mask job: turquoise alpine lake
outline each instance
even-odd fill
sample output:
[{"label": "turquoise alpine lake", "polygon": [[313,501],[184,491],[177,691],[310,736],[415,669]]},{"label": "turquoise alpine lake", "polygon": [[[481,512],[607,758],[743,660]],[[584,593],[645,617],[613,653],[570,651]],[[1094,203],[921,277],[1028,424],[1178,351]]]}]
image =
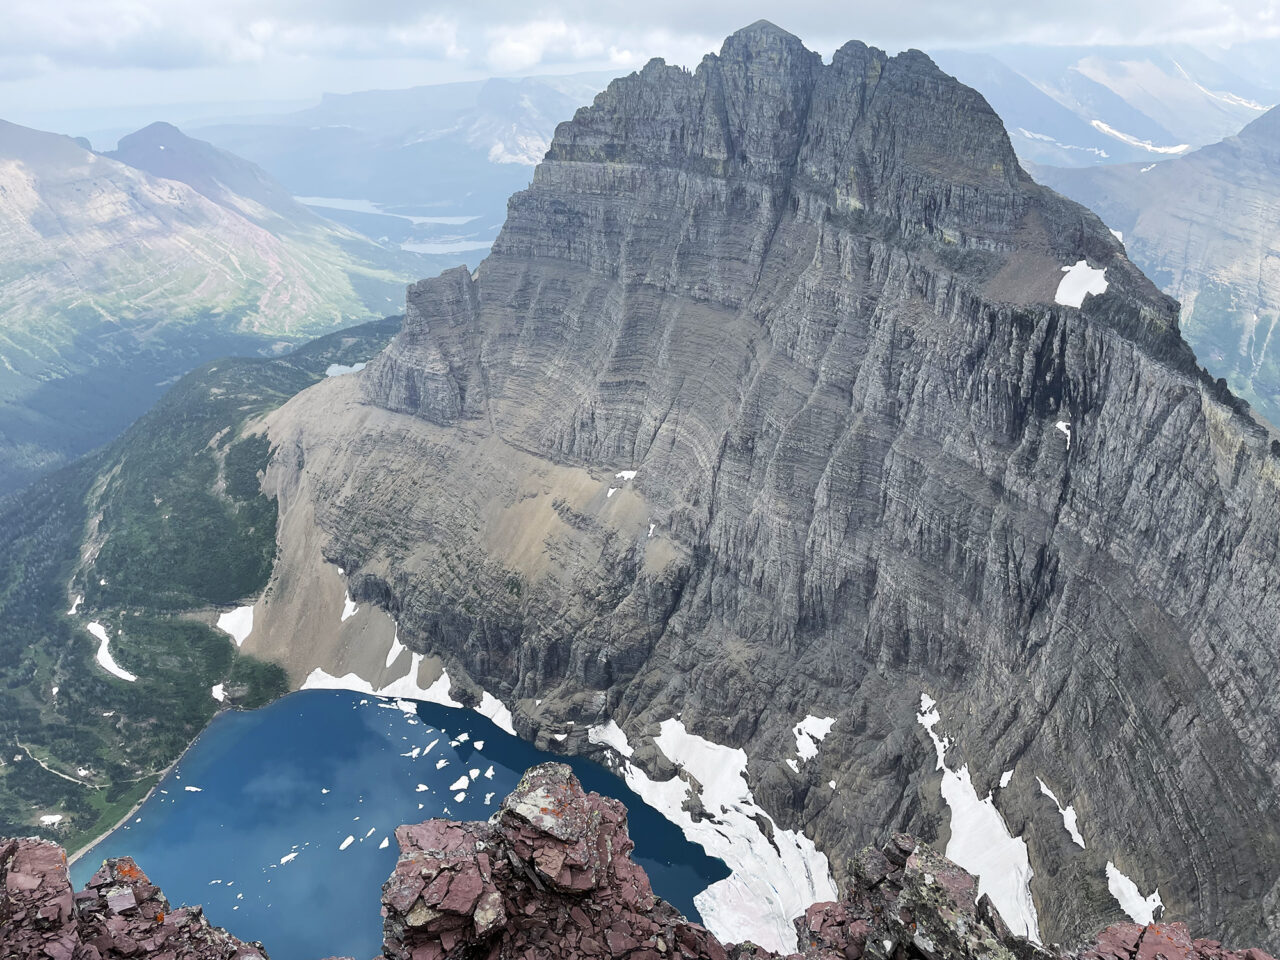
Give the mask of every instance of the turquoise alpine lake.
[{"label": "turquoise alpine lake", "polygon": [[389,700],[343,691],[316,690],[295,693],[257,711],[220,713],[128,822],[110,834],[71,866],[72,880],[79,889],[107,857],[130,855],[173,904],[202,904],[209,919],[244,940],[261,940],[274,960],[310,960],[335,955],[370,958],[381,954],[380,889],[398,859],[394,828],[434,817],[487,820],[529,767],[552,759],[568,763],[587,789],[617,798],[627,806],[635,859],[648,871],[655,892],[697,921],[693,896],[730,873],[722,861],[708,856],[608,770],[588,760],[550,755],[507,733],[477,712],[422,702]]}]

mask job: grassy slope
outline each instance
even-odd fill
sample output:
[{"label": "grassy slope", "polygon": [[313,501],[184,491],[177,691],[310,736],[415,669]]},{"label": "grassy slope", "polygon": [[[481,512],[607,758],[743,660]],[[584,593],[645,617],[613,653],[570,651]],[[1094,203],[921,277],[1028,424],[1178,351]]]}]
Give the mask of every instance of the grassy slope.
[{"label": "grassy slope", "polygon": [[[226,637],[181,612],[243,599],[265,587],[274,555],[275,506],[258,492],[258,478],[269,451],[261,437],[242,435],[243,424],[322,378],[328,363],[366,360],[393,336],[399,321],[385,320],[328,335],[283,358],[215,360],[185,377],[153,409],[109,447],[47,477],[0,506],[0,623],[0,835],[44,834],[76,849],[118,820],[209,721],[218,706],[209,687],[222,681],[244,706],[258,705],[285,690],[280,669],[239,656]],[[139,680],[132,684],[109,676],[93,661],[97,645],[83,627],[94,618],[110,628],[112,655]],[[68,584],[74,580],[74,590],[87,596],[78,616],[67,616]],[[55,827],[40,827],[39,816],[59,813],[66,819]],[[96,556],[90,564],[81,563],[87,533]]]}]

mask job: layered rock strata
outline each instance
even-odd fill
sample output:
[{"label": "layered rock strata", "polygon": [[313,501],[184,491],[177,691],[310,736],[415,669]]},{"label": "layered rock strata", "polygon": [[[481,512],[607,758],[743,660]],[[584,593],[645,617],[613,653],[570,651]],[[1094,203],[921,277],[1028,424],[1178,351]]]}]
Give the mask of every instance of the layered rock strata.
[{"label": "layered rock strata", "polygon": [[[1280,464],[1264,431],[1199,369],[1178,331],[1177,305],[1146,280],[1098,218],[1029,179],[989,105],[915,51],[894,57],[853,42],[824,61],[777,27],[759,23],[731,37],[693,72],[656,62],[613,84],[560,129],[530,188],[512,198],[502,235],[475,275],[458,269],[410,288],[403,333],[360,374],[316,385],[270,417],[275,456],[267,484],[281,502],[280,582],[325,560],[346,572],[351,598],[388,611],[407,650],[441,658],[460,702],[481,702],[482,689],[512,710],[516,731],[550,749],[597,752],[667,785],[679,765],[654,743],[663,722],[743,753],[752,798],[776,823],[816,840],[841,882],[853,854],[888,828],[971,849],[939,787],[959,774],[1026,845],[1042,939],[1072,939],[1124,916],[1107,878],[1117,869],[1179,917],[1245,941],[1280,943],[1280,647]],[[299,684],[313,666],[343,673],[319,655],[302,670],[310,640],[268,594],[245,649],[289,663]],[[938,700],[947,771],[915,714],[919,692]],[[699,817],[728,818],[707,783],[689,782]],[[1076,815],[1077,843],[1057,804]],[[823,723],[821,742],[797,732]]]}]

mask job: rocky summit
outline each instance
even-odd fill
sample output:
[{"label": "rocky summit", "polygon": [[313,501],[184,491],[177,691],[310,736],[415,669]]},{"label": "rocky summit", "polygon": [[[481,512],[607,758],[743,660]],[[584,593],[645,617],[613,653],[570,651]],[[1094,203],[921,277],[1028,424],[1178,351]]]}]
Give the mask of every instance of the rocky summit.
[{"label": "rocky summit", "polygon": [[[584,792],[566,765],[545,764],[530,770],[487,823],[434,820],[397,829],[400,857],[382,892],[386,960],[587,960],[592,957],[641,960],[780,960],[780,956],[747,941],[727,945],[653,895],[645,871],[631,860],[626,810],[619,802]],[[1261,950],[1230,951],[1214,940],[1193,940],[1184,924],[1113,924],[1077,950],[1045,949],[1011,933],[989,897],[978,895],[976,878],[908,835],[899,834],[881,849],[867,848],[848,866],[851,883],[839,901],[813,904],[795,923],[800,948],[788,960],[1227,960],[1274,960]],[[141,960],[267,960],[260,944],[244,944],[204,921],[198,907],[173,911],[130,858],[107,861],[83,893],[71,894],[62,850],[42,840],[0,841],[4,885],[0,898],[4,958],[86,960],[132,957]]]},{"label": "rocky summit", "polygon": [[[1019,929],[1062,941],[1153,910],[1241,941],[1280,944],[1280,647],[1280,458],[1244,407],[1200,369],[1178,329],[1178,307],[1142,274],[1099,218],[1027,177],[989,104],[914,50],[893,57],[853,41],[825,61],[785,31],[761,22],[732,36],[693,72],[654,60],[561,125],[529,188],[513,197],[501,236],[477,271],[454,270],[410,288],[403,331],[363,372],[313,386],[266,419],[275,454],[265,482],[281,507],[275,584],[258,604],[244,651],[285,664],[294,680],[414,693],[446,677],[453,701],[479,705],[546,749],[596,753],[680,817],[700,817],[744,884],[769,866],[772,890],[734,916],[779,914],[784,948],[791,918],[832,882],[847,883],[854,853],[890,831],[912,832],[979,870],[997,843],[1022,865],[1000,908],[1019,901]],[[791,849],[802,850],[804,868],[782,866]]]}]

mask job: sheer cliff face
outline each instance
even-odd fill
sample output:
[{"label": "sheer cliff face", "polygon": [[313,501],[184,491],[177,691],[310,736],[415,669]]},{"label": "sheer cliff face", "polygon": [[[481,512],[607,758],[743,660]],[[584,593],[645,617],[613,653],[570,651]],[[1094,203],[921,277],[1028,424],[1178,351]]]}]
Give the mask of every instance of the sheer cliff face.
[{"label": "sheer cliff face", "polygon": [[[410,288],[404,332],[361,375],[330,380],[289,403],[272,421],[284,568],[315,546],[347,572],[353,597],[382,604],[398,621],[400,642],[444,659],[461,697],[474,681],[513,708],[517,730],[545,745],[591,750],[587,727],[614,718],[637,746],[636,762],[666,777],[672,768],[647,739],[671,716],[707,739],[746,749],[754,798],[780,822],[815,838],[841,877],[849,853],[900,828],[945,842],[953,821],[941,796],[934,747],[915,717],[921,691],[938,700],[950,769],[965,765],[979,796],[991,791],[1011,831],[1027,839],[1043,938],[1070,938],[1122,915],[1107,888],[1107,860],[1164,900],[1170,914],[1242,939],[1277,940],[1280,859],[1277,544],[1280,468],[1258,427],[1212,395],[1177,330],[1176,308],[1129,263],[1115,237],[1090,213],[1029,181],[986,102],[914,52],[891,58],[854,42],[825,64],[790,35],[761,24],[733,36],[693,73],[652,62],[562,125],[529,190],[515,196],[501,237],[474,277],[459,269]],[[1105,275],[1106,291],[1072,307],[1055,302],[1066,268],[1081,261]],[[793,728],[808,715],[836,719],[812,757]],[[1077,812],[1085,847],[1075,845],[1037,776]]]}]

